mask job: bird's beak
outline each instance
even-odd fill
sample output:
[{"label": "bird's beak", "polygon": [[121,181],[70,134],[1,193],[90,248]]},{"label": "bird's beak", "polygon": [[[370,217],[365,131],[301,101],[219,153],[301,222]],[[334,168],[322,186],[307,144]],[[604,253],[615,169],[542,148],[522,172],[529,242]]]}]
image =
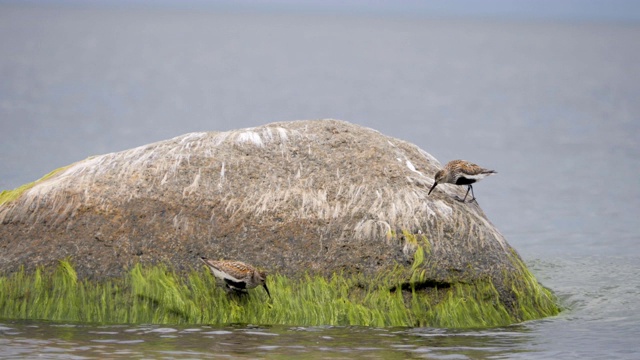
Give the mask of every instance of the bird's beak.
[{"label": "bird's beak", "polygon": [[438,184],[439,183],[435,182],[434,183],[429,192],[428,195],[430,195],[433,190]]},{"label": "bird's beak", "polygon": [[271,298],[270,293],[267,287],[266,283],[264,283],[263,286],[267,293],[270,298]]}]

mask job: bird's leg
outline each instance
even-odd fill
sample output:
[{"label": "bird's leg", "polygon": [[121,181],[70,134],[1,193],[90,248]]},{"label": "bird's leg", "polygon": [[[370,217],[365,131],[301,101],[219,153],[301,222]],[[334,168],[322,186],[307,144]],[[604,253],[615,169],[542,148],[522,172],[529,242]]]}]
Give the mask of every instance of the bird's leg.
[{"label": "bird's leg", "polygon": [[471,190],[472,195],[472,199],[469,201],[471,202],[475,200],[476,200],[475,195],[473,190],[472,185],[469,185],[469,189]]},{"label": "bird's leg", "polygon": [[235,294],[237,295],[244,294],[248,294],[247,290],[242,288],[236,287],[232,285],[227,283],[225,286],[227,293]]},{"label": "bird's leg", "polygon": [[468,185],[468,189],[466,193],[464,198],[460,201],[465,202],[467,196],[470,190],[472,190],[472,186],[470,185]]}]

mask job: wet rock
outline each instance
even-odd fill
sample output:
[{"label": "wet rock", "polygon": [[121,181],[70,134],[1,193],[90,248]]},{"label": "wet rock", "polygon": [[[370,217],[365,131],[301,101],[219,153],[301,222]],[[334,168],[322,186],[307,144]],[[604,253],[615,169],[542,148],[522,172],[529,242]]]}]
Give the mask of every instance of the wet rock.
[{"label": "wet rock", "polygon": [[[92,157],[64,168],[15,195],[0,206],[0,269],[4,273],[56,263],[59,259],[70,258],[80,276],[96,279],[121,275],[136,263],[167,263],[179,271],[200,267],[198,257],[240,260],[271,271],[295,277],[306,272],[330,275],[335,272],[371,275],[397,270],[406,280],[445,287],[454,282],[471,282],[476,279],[490,279],[500,286],[505,274],[518,269],[519,257],[485,216],[477,203],[460,203],[453,196],[463,196],[466,188],[443,183],[430,197],[426,195],[441,164],[437,160],[413,144],[384,135],[374,130],[337,120],[318,120],[275,123],[236,131],[192,133],[125,151]],[[414,261],[419,248],[423,259]]]}]

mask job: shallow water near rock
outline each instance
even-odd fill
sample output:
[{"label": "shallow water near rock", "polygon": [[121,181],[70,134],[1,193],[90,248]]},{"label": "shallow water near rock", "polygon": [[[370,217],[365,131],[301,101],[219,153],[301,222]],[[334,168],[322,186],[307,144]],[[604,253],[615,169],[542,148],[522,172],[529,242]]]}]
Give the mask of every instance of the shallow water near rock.
[{"label": "shallow water near rock", "polygon": [[[560,316],[501,328],[460,330],[421,328],[315,327],[242,325],[214,326],[108,325],[61,323],[30,321],[0,321],[0,357],[4,359],[41,358],[45,359],[122,358],[214,358],[227,357],[246,358],[294,357],[315,358],[420,358],[447,359],[519,358],[528,359],[571,358],[633,358],[637,356],[640,315],[637,299],[640,295],[640,288],[635,277],[640,259],[591,257],[555,259],[531,262],[530,266],[544,282],[556,291],[566,309]],[[605,286],[612,273],[627,274],[629,286],[621,286],[612,282]]]},{"label": "shallow water near rock", "polygon": [[334,117],[370,127],[420,146],[444,163],[460,157],[499,172],[473,187],[483,211],[522,256],[538,280],[555,292],[565,310],[557,317],[496,329],[460,330],[409,328],[363,328],[230,325],[226,327],[74,324],[0,319],[0,359],[125,358],[308,358],[553,359],[637,359],[640,355],[640,230],[637,219],[640,212],[640,190],[636,183],[640,166],[639,76],[640,28],[637,24],[455,20],[451,21],[416,18],[234,14],[108,9],[0,6],[0,42],[8,52],[0,58],[0,122],[0,189],[9,189],[34,180],[52,170],[93,155],[122,150],[195,131],[221,131],[285,120]]}]

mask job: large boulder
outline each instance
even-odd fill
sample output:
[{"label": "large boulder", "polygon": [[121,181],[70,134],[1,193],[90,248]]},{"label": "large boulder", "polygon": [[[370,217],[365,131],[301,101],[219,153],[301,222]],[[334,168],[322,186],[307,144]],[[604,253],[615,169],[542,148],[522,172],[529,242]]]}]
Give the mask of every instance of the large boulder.
[{"label": "large boulder", "polygon": [[505,282],[505,275],[523,270],[520,258],[486,217],[476,202],[464,203],[454,200],[455,195],[463,197],[466,187],[442,184],[429,197],[427,193],[441,164],[433,157],[413,144],[387,136],[368,128],[336,120],[318,120],[274,123],[258,127],[225,132],[192,133],[125,151],[92,157],[61,169],[33,184],[11,192],[5,192],[0,199],[0,270],[9,274],[24,266],[27,270],[70,257],[80,277],[98,279],[120,276],[137,263],[165,263],[180,271],[199,267],[198,256],[241,260],[273,272],[295,277],[305,273],[328,275],[335,273],[375,276],[383,272],[397,271],[401,282],[444,287],[457,282],[470,283],[478,279],[490,279],[508,303],[510,285]]}]

